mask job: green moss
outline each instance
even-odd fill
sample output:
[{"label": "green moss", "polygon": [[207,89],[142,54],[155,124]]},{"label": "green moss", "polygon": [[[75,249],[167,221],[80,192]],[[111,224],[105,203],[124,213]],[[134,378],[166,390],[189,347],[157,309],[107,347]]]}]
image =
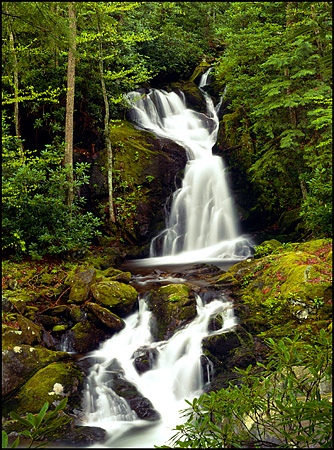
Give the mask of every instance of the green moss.
[{"label": "green moss", "polygon": [[77,367],[72,362],[55,362],[41,369],[26,382],[19,391],[16,398],[17,405],[16,412],[20,414],[29,412],[33,413],[37,413],[46,401],[50,403],[61,400],[66,394],[70,394],[75,392],[82,380],[83,376]]},{"label": "green moss", "polygon": [[[241,272],[242,298],[250,309],[249,320],[253,317],[260,321],[269,322],[271,327],[282,326],[288,322],[295,323],[294,327],[298,327],[302,321],[316,316],[321,313],[323,319],[328,319],[331,306],[332,290],[332,271],[325,259],[330,250],[326,240],[319,240],[308,243],[291,245],[285,250],[284,246],[280,247],[273,253],[258,260],[252,260],[247,266],[244,261],[231,268],[231,272],[237,277]],[[295,251],[287,251],[295,247]],[[321,305],[317,299],[321,299]]]},{"label": "green moss", "polygon": [[117,281],[112,281],[110,282],[102,282],[94,284],[91,289],[93,296],[98,304],[107,308],[111,310],[116,314],[121,316],[129,313],[133,306],[137,298],[138,293],[132,286],[121,283]]}]

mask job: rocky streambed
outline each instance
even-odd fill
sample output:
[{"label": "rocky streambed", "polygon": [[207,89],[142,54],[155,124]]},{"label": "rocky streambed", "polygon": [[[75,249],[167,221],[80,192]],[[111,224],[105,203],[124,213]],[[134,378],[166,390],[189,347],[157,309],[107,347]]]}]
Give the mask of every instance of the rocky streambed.
[{"label": "rocky streambed", "polygon": [[[280,338],[309,328],[316,333],[331,326],[332,296],[332,245],[330,240],[320,240],[297,244],[283,245],[273,240],[263,244],[257,256],[223,268],[210,264],[195,264],[184,267],[152,268],[140,273],[128,263],[116,266],[114,261],[103,259],[93,252],[84,259],[75,262],[41,263],[27,262],[18,264],[7,262],[3,264],[2,325],[2,359],[3,429],[14,436],[20,431],[20,425],[9,417],[9,411],[15,411],[23,417],[28,413],[37,413],[46,400],[53,406],[67,395],[68,401],[64,414],[64,425],[45,437],[56,446],[70,445],[81,446],[104,442],[105,429],[83,426],[82,394],[85,381],[91,367],[96,361],[88,353],[98,348],[101,343],[124,328],[124,319],[138,308],[138,298],[144,296],[153,316],[151,331],[156,341],[167,340],[178,330],[193,320],[196,315],[196,294],[200,293],[204,302],[210,302],[218,292],[232,302],[238,323],[233,330],[203,339],[202,367],[211,366],[212,373],[205,387],[207,392],[226,388],[232,379],[236,383],[242,382],[234,367],[245,368],[258,362],[265,363],[267,352],[264,337]],[[122,396],[139,418],[151,422],[158,420],[159,416],[148,400],[127,380],[115,375],[113,379],[118,395]],[[147,371],[154,360],[154,348],[138,348],[134,365],[139,374]],[[211,330],[219,329],[221,317],[212,315],[209,325]],[[117,366],[111,371],[117,375]]]}]

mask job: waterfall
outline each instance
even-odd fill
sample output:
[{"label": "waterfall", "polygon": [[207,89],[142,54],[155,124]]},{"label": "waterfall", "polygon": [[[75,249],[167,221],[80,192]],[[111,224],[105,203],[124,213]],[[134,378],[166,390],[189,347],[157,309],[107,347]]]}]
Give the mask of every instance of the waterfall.
[{"label": "waterfall", "polygon": [[[199,87],[206,101],[206,113],[200,113],[188,108],[184,93],[167,92],[163,90],[149,89],[147,94],[142,95],[138,92],[131,92],[126,96],[132,105],[131,118],[138,125],[159,135],[171,139],[186,149],[188,158],[181,188],[174,192],[165,230],[151,241],[150,257],[171,257],[173,261],[194,261],[214,259],[244,259],[251,255],[251,245],[240,233],[238,219],[228,185],[225,166],[221,157],[212,154],[212,148],[216,142],[219,125],[217,114],[221,105],[223,96],[215,107],[211,98],[203,88],[208,84],[212,67],[200,78]],[[162,255],[158,255],[156,243],[162,241]]]},{"label": "waterfall", "polygon": [[[168,341],[154,342],[150,332],[149,324],[151,316],[143,298],[139,303],[139,310],[125,319],[125,328],[102,344],[100,348],[88,355],[98,361],[91,369],[87,379],[84,395],[85,412],[86,416],[84,425],[101,427],[107,430],[108,438],[103,447],[153,448],[154,445],[163,445],[174,433],[173,428],[182,422],[178,412],[186,407],[184,399],[192,400],[203,392],[204,376],[210,376],[211,370],[210,364],[202,374],[201,358],[202,352],[201,343],[204,337],[228,331],[234,328],[237,323],[233,311],[232,304],[224,299],[223,295],[219,293],[210,303],[204,304],[200,296],[197,296],[197,316],[191,323],[176,332]],[[162,418],[157,423],[138,419],[125,400],[117,395],[113,390],[112,375],[117,372],[134,385],[143,396],[149,399]],[[145,345],[157,349],[157,356],[152,368],[142,374],[138,374],[133,364],[137,349]],[[209,332],[208,325],[210,318],[218,314],[221,315],[223,324],[221,329]]]}]

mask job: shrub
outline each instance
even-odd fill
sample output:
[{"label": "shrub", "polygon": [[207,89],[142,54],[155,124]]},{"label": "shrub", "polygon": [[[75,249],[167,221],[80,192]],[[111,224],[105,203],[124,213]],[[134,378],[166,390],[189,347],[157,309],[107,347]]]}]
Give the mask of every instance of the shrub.
[{"label": "shrub", "polygon": [[44,254],[58,254],[85,248],[89,245],[94,235],[99,235],[98,228],[101,224],[98,218],[93,217],[92,213],[83,211],[83,200],[78,195],[80,186],[88,181],[87,170],[90,164],[84,163],[77,164],[75,168],[73,185],[75,194],[74,202],[71,207],[67,206],[65,200],[65,194],[69,184],[66,178],[66,170],[61,164],[64,149],[47,145],[38,157],[36,152],[27,152],[22,156],[14,139],[8,137],[3,144],[2,203],[2,229],[3,235],[2,250],[8,249],[18,255],[27,254],[36,259],[40,259]]},{"label": "shrub", "polygon": [[181,412],[187,419],[185,423],[176,427],[177,432],[171,439],[174,448],[218,448],[251,446],[259,448],[277,446],[284,448],[298,447],[296,448],[309,447],[332,448],[332,406],[331,399],[321,392],[321,383],[325,380],[329,381],[332,368],[332,347],[331,334],[322,328],[318,336],[311,337],[309,342],[304,342],[304,336],[298,335],[293,339],[285,338],[276,343],[271,338],[266,341],[271,350],[266,367],[259,363],[257,367],[249,366],[246,370],[234,369],[243,375],[241,387],[236,387],[231,381],[228,388],[202,395],[191,402],[187,401],[190,407]]}]

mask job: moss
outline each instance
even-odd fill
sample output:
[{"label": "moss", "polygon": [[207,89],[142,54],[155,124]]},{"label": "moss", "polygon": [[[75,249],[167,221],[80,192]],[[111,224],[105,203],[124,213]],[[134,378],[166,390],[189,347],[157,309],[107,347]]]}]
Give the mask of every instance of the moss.
[{"label": "moss", "polygon": [[109,282],[102,282],[94,284],[91,289],[93,296],[98,304],[105,307],[109,309],[116,314],[122,316],[128,314],[131,310],[138,296],[137,291],[133,287],[117,281],[113,281]]},{"label": "moss", "polygon": [[[271,327],[282,326],[289,322],[294,323],[294,327],[298,327],[302,321],[320,314],[324,320],[328,319],[331,308],[332,290],[332,271],[325,259],[329,252],[328,240],[319,240],[308,243],[288,245],[286,251],[283,245],[274,253],[260,259],[251,261],[248,265],[244,262],[238,264],[230,269],[236,278],[241,276],[240,282],[243,287],[241,297],[251,310],[247,319],[248,323],[254,318],[260,321],[269,322]],[[288,251],[294,247],[295,251]]]},{"label": "moss", "polygon": [[[50,403],[61,400],[66,395],[76,393],[79,385],[82,381],[83,376],[77,367],[72,362],[55,362],[41,369],[26,382],[19,391],[15,400],[17,404],[16,413],[21,414],[29,412],[33,413],[37,413],[46,401]],[[58,390],[59,385],[63,388]]]}]

